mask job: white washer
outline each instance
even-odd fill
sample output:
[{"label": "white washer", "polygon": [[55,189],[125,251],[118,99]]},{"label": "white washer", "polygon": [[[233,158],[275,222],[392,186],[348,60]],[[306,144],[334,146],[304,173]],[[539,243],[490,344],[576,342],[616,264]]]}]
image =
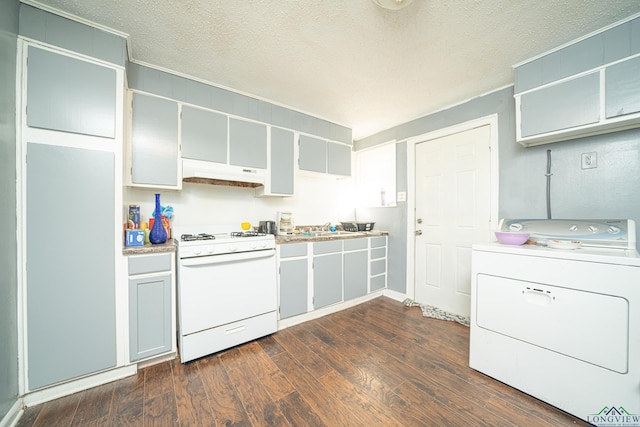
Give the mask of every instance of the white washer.
[{"label": "white washer", "polygon": [[501,220],[500,231],[520,229],[529,232],[535,244],[512,246],[497,243],[473,245],[472,253],[472,296],[470,338],[470,367],[596,425],[640,425],[640,257],[635,246],[635,223],[631,220]]}]

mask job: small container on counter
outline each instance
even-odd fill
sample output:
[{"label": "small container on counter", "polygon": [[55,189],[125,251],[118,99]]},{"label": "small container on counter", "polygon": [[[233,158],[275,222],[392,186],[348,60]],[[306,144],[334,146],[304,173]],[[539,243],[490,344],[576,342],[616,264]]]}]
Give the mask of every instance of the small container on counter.
[{"label": "small container on counter", "polygon": [[125,246],[127,247],[144,246],[145,240],[145,230],[139,230],[126,229],[125,232]]},{"label": "small container on counter", "polygon": [[140,205],[129,205],[128,218],[127,225],[127,229],[140,229]]}]

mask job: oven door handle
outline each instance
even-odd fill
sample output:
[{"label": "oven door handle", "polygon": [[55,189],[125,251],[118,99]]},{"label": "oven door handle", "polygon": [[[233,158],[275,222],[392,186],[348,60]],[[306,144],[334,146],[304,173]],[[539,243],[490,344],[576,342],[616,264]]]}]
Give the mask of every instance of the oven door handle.
[{"label": "oven door handle", "polygon": [[217,255],[210,255],[190,258],[180,259],[180,265],[186,267],[191,267],[215,264],[243,261],[271,257],[275,255],[275,249],[267,249],[269,250],[264,250],[243,252]]}]

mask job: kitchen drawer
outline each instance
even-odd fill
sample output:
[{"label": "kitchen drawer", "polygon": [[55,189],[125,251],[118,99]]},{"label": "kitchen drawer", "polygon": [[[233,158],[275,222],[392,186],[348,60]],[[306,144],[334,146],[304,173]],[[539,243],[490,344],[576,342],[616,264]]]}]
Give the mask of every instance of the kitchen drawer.
[{"label": "kitchen drawer", "polygon": [[376,259],[385,258],[386,256],[386,248],[384,247],[380,247],[382,248],[376,248],[371,250],[371,259]]},{"label": "kitchen drawer", "polygon": [[273,311],[264,314],[206,330],[201,332],[180,337],[180,344],[181,360],[188,361],[198,357],[204,354],[211,354],[267,335],[277,331],[277,313]]},{"label": "kitchen drawer", "polygon": [[279,254],[280,258],[299,257],[307,255],[307,243],[297,243],[293,244],[279,244]]},{"label": "kitchen drawer", "polygon": [[128,274],[131,275],[143,274],[167,271],[171,271],[171,259],[172,253],[167,253],[163,254],[154,254],[150,255],[128,256]]},{"label": "kitchen drawer", "polygon": [[352,250],[367,249],[368,245],[368,242],[366,238],[358,238],[354,239],[350,239],[344,240],[344,250],[347,251]]},{"label": "kitchen drawer", "polygon": [[385,273],[386,269],[386,262],[385,258],[380,260],[372,261],[371,264],[371,275],[374,276],[380,274]]},{"label": "kitchen drawer", "polygon": [[336,241],[319,242],[313,243],[313,254],[324,254],[338,252],[342,251],[342,240],[334,240]]},{"label": "kitchen drawer", "polygon": [[386,236],[380,236],[378,237],[372,237],[371,240],[371,248],[383,247],[386,246]]}]

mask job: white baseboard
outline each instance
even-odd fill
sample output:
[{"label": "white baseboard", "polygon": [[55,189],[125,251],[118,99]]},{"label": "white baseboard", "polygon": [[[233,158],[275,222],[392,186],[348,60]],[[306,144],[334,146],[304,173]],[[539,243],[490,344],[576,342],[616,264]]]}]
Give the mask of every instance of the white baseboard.
[{"label": "white baseboard", "polygon": [[94,387],[132,375],[137,372],[137,366],[135,364],[114,369],[55,386],[40,390],[31,392],[23,396],[25,406],[29,407]]},{"label": "white baseboard", "polygon": [[12,406],[5,416],[0,420],[0,427],[12,427],[16,426],[18,422],[24,411],[23,408],[23,399],[19,397],[15,403]]},{"label": "white baseboard", "polygon": [[366,295],[346,302],[338,303],[309,312],[293,317],[278,321],[278,331],[304,322],[322,317],[326,315],[338,312],[348,308],[350,308],[365,302],[379,297],[383,295],[383,290],[379,291],[376,291]]},{"label": "white baseboard", "polygon": [[384,296],[388,297],[397,301],[402,302],[408,297],[407,294],[399,292],[393,290],[385,289],[383,293]]}]

